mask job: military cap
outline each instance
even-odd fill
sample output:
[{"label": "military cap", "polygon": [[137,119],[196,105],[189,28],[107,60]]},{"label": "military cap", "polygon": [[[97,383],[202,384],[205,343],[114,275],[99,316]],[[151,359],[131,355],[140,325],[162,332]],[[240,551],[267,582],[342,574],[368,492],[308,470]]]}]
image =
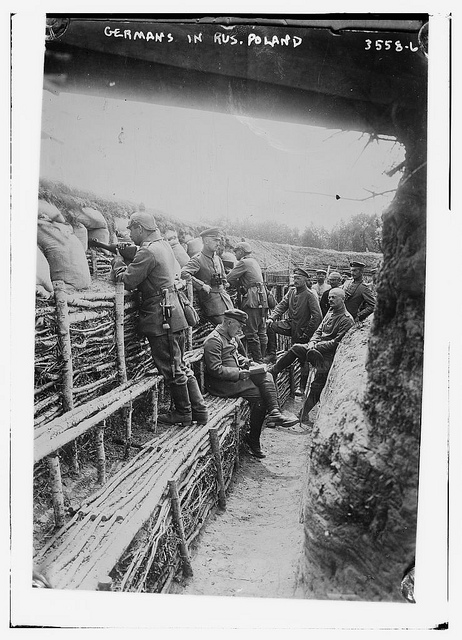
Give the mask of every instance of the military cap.
[{"label": "military cap", "polygon": [[326,270],[320,269],[319,269],[315,271],[317,272],[315,273],[319,274],[326,275]]},{"label": "military cap", "polygon": [[245,253],[251,253],[252,251],[250,244],[244,241],[245,242],[241,242],[237,243],[235,247],[234,246],[234,251],[238,250],[236,249],[240,249]]},{"label": "military cap", "polygon": [[224,315],[226,318],[230,318],[238,321],[242,324],[245,324],[248,318],[248,314],[243,311],[238,309],[232,308],[234,309],[225,310]]},{"label": "military cap", "polygon": [[309,273],[303,269],[301,268],[297,268],[295,269],[294,269],[293,273],[297,275],[301,275],[307,278],[309,278],[311,277]]},{"label": "military cap", "polygon": [[158,230],[158,227],[154,217],[152,214],[145,212],[136,212],[131,215],[128,227],[129,229],[134,222],[140,225],[145,229],[149,231],[154,231]]},{"label": "military cap", "polygon": [[212,237],[218,237],[222,234],[221,233],[220,229],[216,227],[212,228],[210,228],[206,229],[199,234],[202,238],[209,236]]},{"label": "military cap", "polygon": [[336,271],[331,271],[329,274],[329,278],[331,278],[333,277],[341,279],[341,277],[342,277],[340,273]]},{"label": "military cap", "polygon": [[357,261],[353,261],[351,262],[350,263],[350,267],[354,267],[363,268],[365,267],[365,264],[361,262]]}]

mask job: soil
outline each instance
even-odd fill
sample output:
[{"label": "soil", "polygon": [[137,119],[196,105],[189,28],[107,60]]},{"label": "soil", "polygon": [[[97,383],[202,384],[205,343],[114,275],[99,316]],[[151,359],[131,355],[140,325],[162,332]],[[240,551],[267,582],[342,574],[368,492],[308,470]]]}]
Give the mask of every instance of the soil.
[{"label": "soil", "polygon": [[[241,459],[241,464],[228,493],[226,510],[216,512],[209,520],[191,552],[194,575],[185,582],[171,587],[170,593],[193,595],[208,595],[246,597],[305,598],[299,575],[299,563],[302,555],[303,535],[303,525],[301,519],[303,479],[306,467],[306,458],[310,439],[306,429],[300,434],[281,429],[263,429],[261,444],[267,458],[258,460],[245,453]],[[285,409],[297,412],[302,404],[300,400],[286,402]]]}]

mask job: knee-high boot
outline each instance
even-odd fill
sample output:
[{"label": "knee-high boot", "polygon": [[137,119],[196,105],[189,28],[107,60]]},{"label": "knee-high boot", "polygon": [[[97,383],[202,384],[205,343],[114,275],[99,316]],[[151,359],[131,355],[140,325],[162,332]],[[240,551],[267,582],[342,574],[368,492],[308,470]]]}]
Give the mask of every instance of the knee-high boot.
[{"label": "knee-high boot", "polygon": [[174,410],[158,416],[158,423],[169,425],[180,424],[184,426],[188,426],[192,424],[191,402],[189,396],[188,388],[186,381],[182,384],[171,384],[169,388],[171,397],[174,405]]},{"label": "knee-high boot", "polygon": [[292,364],[297,358],[294,352],[290,349],[281,357],[271,369],[271,373],[276,380],[278,374],[283,370]]},{"label": "knee-high boot", "polygon": [[192,409],[192,420],[197,422],[200,425],[205,425],[208,420],[208,413],[207,406],[205,403],[196,378],[190,375],[187,380],[188,391]]},{"label": "knee-high boot", "polygon": [[300,411],[299,416],[300,423],[309,423],[309,414],[311,410],[312,410],[319,400],[319,395],[311,390],[303,405]]},{"label": "knee-high boot", "polygon": [[283,415],[280,409],[275,381],[267,373],[263,379],[255,382],[259,388],[261,396],[268,413],[268,417],[267,426],[279,426],[288,427],[293,425],[298,422],[297,418],[293,415]]},{"label": "knee-high boot", "polygon": [[264,458],[265,454],[261,451],[260,440],[262,426],[266,413],[266,408],[264,402],[261,400],[250,403],[250,430],[248,435],[245,440],[251,454],[258,458]]}]

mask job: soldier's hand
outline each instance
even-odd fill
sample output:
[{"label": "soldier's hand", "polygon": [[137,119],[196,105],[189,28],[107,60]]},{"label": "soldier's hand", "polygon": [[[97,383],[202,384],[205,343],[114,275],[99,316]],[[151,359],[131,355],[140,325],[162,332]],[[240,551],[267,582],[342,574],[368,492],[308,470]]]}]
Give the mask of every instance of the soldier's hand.
[{"label": "soldier's hand", "polygon": [[269,326],[273,323],[273,319],[269,317],[270,318],[267,318],[266,322],[267,326]]},{"label": "soldier's hand", "polygon": [[128,266],[124,265],[123,266],[117,267],[114,271],[115,278],[117,282],[121,282]]},{"label": "soldier's hand", "polygon": [[207,294],[210,294],[211,290],[211,286],[207,284],[204,284],[202,288]]},{"label": "soldier's hand", "polygon": [[250,376],[250,372],[247,370],[240,370],[239,373],[239,379],[242,380],[247,380]]}]

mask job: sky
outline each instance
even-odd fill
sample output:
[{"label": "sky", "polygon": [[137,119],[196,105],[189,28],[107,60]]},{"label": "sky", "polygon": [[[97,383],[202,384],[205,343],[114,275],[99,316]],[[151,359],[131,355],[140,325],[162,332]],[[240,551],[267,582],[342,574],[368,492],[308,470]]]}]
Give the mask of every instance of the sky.
[{"label": "sky", "polygon": [[369,135],[358,132],[345,132],[304,125],[191,109],[65,93],[57,95],[43,91],[42,131],[53,138],[42,138],[40,175],[105,196],[128,200],[161,210],[186,222],[207,222],[215,219],[267,221],[276,221],[302,230],[311,224],[329,229],[342,220],[346,221],[357,213],[381,213],[392,199],[393,193],[370,199],[370,191],[377,193],[396,189],[401,173],[388,177],[383,173],[404,160],[404,148],[391,140],[369,141]]}]

